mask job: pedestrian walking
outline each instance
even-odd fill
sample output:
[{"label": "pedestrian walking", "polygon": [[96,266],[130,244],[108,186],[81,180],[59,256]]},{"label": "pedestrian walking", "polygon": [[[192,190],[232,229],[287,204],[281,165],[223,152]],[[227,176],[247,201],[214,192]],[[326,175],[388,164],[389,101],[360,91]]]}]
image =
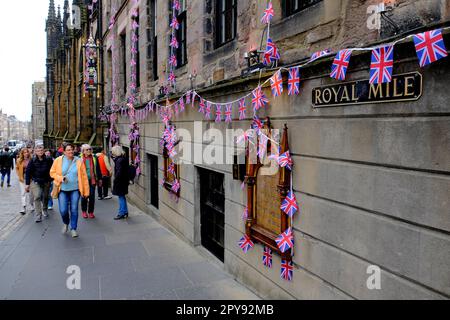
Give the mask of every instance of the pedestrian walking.
[{"label": "pedestrian walking", "polygon": [[[49,211],[53,210],[53,199],[50,195],[48,198],[48,209]],[[46,150],[45,152],[45,156],[48,158],[51,158],[54,162],[53,152],[50,150]],[[50,185],[49,194],[51,194],[53,190],[53,181],[51,181]]]},{"label": "pedestrian walking", "polygon": [[8,145],[5,145],[3,150],[0,154],[0,162],[1,182],[1,186],[3,189],[4,185],[5,175],[7,178],[7,188],[11,187],[10,180],[11,170],[14,169],[14,158],[13,154],[10,150]]},{"label": "pedestrian walking", "polygon": [[28,165],[31,160],[31,155],[27,148],[23,148],[20,152],[18,158],[16,162],[16,172],[19,179],[20,190],[21,194],[22,210],[19,212],[23,215],[27,214],[27,209],[32,207],[31,206],[30,193],[26,191],[26,185],[25,181],[26,169]]},{"label": "pedestrian walking", "polygon": [[95,156],[97,156],[100,167],[102,184],[98,186],[98,199],[101,200],[108,200],[112,198],[112,197],[108,195],[108,189],[111,181],[112,169],[105,149],[101,149],[103,150]]},{"label": "pedestrian walking", "polygon": [[59,157],[55,160],[50,172],[51,177],[54,179],[54,189],[52,195],[54,199],[58,199],[59,208],[63,223],[64,224],[62,232],[66,234],[69,230],[69,224],[72,237],[74,238],[78,237],[77,228],[78,230],[78,212],[80,197],[86,198],[90,196],[89,183],[84,162],[79,158],[74,156],[74,147],[70,144],[64,145],[64,155]]},{"label": "pedestrian walking", "polygon": [[97,156],[93,155],[93,149],[90,145],[86,144],[81,147],[82,157],[83,162],[86,169],[86,173],[89,181],[89,198],[81,198],[82,215],[84,219],[95,219],[94,210],[95,212],[95,195],[97,186],[102,187],[102,182],[101,178],[102,176],[100,166],[98,161]]},{"label": "pedestrian walking", "polygon": [[129,178],[129,165],[128,160],[122,147],[118,146],[114,146],[111,151],[113,159],[115,164],[114,173],[114,181],[112,191],[113,195],[117,196],[119,199],[119,214],[113,219],[119,220],[128,218],[128,209],[126,195],[128,194]]},{"label": "pedestrian walking", "polygon": [[35,214],[35,219],[36,223],[42,222],[42,216],[47,217],[48,215],[48,201],[51,178],[50,175],[50,170],[53,164],[53,160],[51,158],[47,158],[44,153],[44,148],[42,145],[38,145],[35,149],[35,155],[27,166],[26,173],[26,193],[31,191],[31,195],[34,202]]}]

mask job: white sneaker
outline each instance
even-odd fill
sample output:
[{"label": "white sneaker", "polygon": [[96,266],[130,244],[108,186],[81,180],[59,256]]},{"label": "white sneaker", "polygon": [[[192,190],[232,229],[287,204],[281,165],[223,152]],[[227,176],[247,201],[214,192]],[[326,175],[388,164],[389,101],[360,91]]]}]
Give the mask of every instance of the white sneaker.
[{"label": "white sneaker", "polygon": [[47,218],[49,216],[47,211],[43,211],[43,215],[42,213],[43,217]]},{"label": "white sneaker", "polygon": [[72,238],[77,238],[78,236],[78,234],[76,230],[71,230],[71,234]]},{"label": "white sneaker", "polygon": [[53,207],[49,206],[51,207],[48,207],[49,212],[50,211],[53,210]]},{"label": "white sneaker", "polygon": [[112,199],[112,196],[108,196],[103,199],[108,200]]},{"label": "white sneaker", "polygon": [[64,225],[62,231],[63,234],[67,233],[69,230],[69,226],[68,225]]}]

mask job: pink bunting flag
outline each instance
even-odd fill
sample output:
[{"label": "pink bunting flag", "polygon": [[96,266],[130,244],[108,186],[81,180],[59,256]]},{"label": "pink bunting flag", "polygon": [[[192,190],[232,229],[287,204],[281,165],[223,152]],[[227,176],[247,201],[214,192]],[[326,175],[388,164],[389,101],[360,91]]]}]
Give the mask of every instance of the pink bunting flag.
[{"label": "pink bunting flag", "polygon": [[226,117],[225,122],[227,123],[231,123],[232,121],[232,104],[228,104],[226,107],[225,115]]},{"label": "pink bunting flag", "polygon": [[220,123],[222,120],[222,105],[218,104],[216,107],[216,118],[215,122],[218,123]]}]

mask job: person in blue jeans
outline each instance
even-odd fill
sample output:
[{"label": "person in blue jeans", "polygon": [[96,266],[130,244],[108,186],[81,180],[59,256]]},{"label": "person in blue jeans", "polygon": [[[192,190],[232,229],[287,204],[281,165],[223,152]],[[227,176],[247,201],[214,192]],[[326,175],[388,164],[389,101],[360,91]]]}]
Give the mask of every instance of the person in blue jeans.
[{"label": "person in blue jeans", "polygon": [[129,178],[129,166],[128,159],[125,155],[123,148],[119,146],[112,147],[111,153],[115,164],[115,168],[114,180],[113,184],[112,193],[119,198],[119,210],[118,215],[113,219],[120,220],[128,218],[128,209],[126,195],[128,194]]},{"label": "person in blue jeans", "polygon": [[4,145],[4,149],[0,154],[0,163],[1,181],[1,185],[2,189],[4,185],[5,175],[7,178],[7,184],[8,188],[11,187],[10,181],[11,179],[11,170],[14,169],[14,157],[9,148],[8,145]]},{"label": "person in blue jeans", "polygon": [[54,189],[52,195],[54,198],[57,196],[61,216],[64,224],[62,232],[65,233],[69,231],[69,223],[73,239],[78,237],[77,228],[78,230],[78,210],[80,199],[79,197],[88,198],[90,191],[89,184],[84,163],[79,158],[74,156],[74,147],[70,144],[64,145],[64,155],[56,159],[50,171],[50,175],[54,180]]},{"label": "person in blue jeans", "polygon": [[[53,205],[54,205],[52,197],[50,196],[48,199],[48,210],[53,210]],[[49,150],[48,149],[45,153],[45,155],[47,158],[51,158],[53,161],[55,160],[52,155],[52,152]],[[53,182],[51,182],[50,187],[49,193],[51,194],[53,190]]]}]

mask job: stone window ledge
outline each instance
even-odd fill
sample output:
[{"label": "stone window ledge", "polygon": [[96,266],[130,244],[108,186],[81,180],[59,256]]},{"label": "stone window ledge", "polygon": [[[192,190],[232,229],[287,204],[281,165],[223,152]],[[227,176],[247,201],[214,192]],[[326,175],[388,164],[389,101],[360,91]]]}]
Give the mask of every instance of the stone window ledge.
[{"label": "stone window ledge", "polygon": [[233,52],[237,49],[238,43],[238,37],[235,38],[235,39],[227,43],[222,46],[215,49],[209,52],[204,53],[203,57],[204,59],[205,64],[209,64],[217,61],[218,59],[229,56],[229,55],[235,53]]}]

